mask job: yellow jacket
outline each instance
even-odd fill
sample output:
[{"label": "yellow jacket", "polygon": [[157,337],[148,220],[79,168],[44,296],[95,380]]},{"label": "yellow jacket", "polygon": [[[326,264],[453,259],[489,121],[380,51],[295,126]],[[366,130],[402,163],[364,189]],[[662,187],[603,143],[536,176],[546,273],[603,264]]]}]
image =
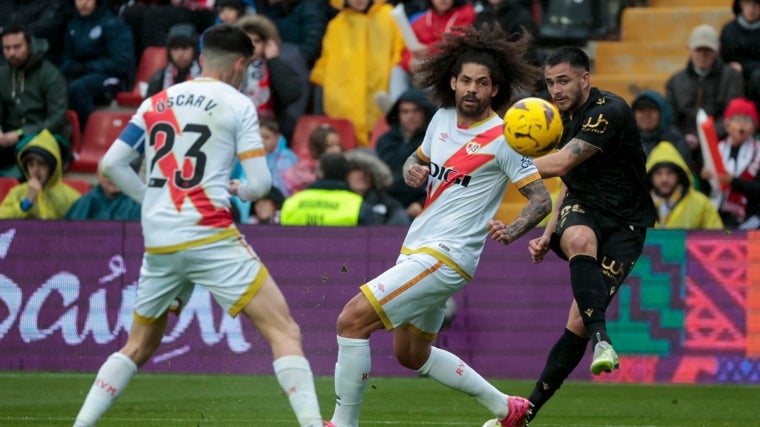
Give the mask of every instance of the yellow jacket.
[{"label": "yellow jacket", "polygon": [[344,5],[341,10],[329,23],[322,44],[321,56],[314,65],[310,78],[313,83],[323,87],[323,108],[327,116],[348,118],[354,123],[358,145],[365,146],[369,143],[369,134],[376,121],[382,114],[375,103],[374,96],[377,91],[387,92],[391,70],[399,62],[404,45],[403,39],[391,14],[392,7],[383,0],[376,0],[365,14]]},{"label": "yellow jacket", "polygon": [[21,161],[22,156],[30,149],[41,149],[47,151],[55,160],[55,164],[51,169],[49,178],[44,184],[29,210],[23,211],[20,206],[27,194],[27,183],[20,184],[12,188],[0,205],[0,219],[62,219],[69,209],[82,195],[72,187],[62,182],[62,166],[60,149],[57,141],[48,130],[43,130],[27,144],[20,149],[16,159],[27,180],[30,176]]}]

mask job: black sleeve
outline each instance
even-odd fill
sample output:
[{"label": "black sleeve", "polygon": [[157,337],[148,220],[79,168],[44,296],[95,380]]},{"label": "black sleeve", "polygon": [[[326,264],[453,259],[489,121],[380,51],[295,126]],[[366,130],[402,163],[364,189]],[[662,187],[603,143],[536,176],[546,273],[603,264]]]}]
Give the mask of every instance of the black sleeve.
[{"label": "black sleeve", "polygon": [[284,110],[291,104],[299,99],[301,95],[300,88],[298,82],[298,75],[288,64],[278,57],[267,60],[266,64],[269,72],[270,83],[275,101],[279,110]]}]

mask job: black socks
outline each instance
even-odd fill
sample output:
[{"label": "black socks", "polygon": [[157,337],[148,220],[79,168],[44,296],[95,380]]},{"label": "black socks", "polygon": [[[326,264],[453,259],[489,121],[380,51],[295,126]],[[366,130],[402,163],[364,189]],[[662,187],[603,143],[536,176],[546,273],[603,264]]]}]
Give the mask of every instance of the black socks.
[{"label": "black socks", "polygon": [[607,289],[601,275],[597,261],[594,257],[587,255],[577,255],[570,260],[570,275],[573,294],[576,301],[584,324],[594,345],[600,340],[611,342],[606,330],[605,317],[607,302]]}]

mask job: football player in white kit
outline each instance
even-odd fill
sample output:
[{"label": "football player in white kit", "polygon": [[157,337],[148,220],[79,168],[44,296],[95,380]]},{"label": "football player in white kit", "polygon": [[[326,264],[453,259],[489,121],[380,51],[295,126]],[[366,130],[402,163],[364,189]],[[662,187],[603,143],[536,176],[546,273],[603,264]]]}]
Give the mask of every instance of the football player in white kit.
[{"label": "football player in white kit", "polygon": [[[145,248],[135,303],[134,321],[126,344],[102,365],[75,422],[75,426],[93,426],[126,387],[138,368],[145,363],[159,346],[167,325],[167,314],[174,301],[186,302],[195,284],[205,287],[231,317],[242,313],[251,320],[271,346],[275,376],[287,395],[300,426],[323,426],[310,366],[302,351],[300,329],[290,314],[286,300],[264,265],[236,228],[230,209],[230,193],[251,201],[268,193],[271,182],[254,104],[237,90],[253,52],[251,40],[240,28],[221,23],[203,34],[202,75],[194,80],[175,85],[144,101],[120,136],[101,160],[101,170],[129,196],[142,203],[142,224]],[[240,160],[249,180],[246,185],[228,180],[235,156]],[[144,153],[147,166],[147,186],[128,165]]]},{"label": "football player in white kit", "polygon": [[497,26],[478,29],[469,27],[448,35],[438,51],[422,64],[419,77],[420,87],[427,87],[442,107],[431,121],[422,144],[407,160],[403,170],[406,183],[412,187],[427,186],[427,197],[424,208],[411,225],[395,266],[360,287],[360,292],[347,303],[337,321],[339,351],[335,373],[336,407],[331,421],[338,427],[356,427],[359,423],[359,410],[371,369],[370,334],[381,328],[392,331],[395,356],[401,365],[475,398],[497,417],[500,426],[526,426],[530,405],[527,399],[502,393],[455,355],[431,345],[443,322],[446,300],[469,282],[476,268],[487,236],[487,227],[501,202],[508,180],[529,200],[520,215],[502,230],[503,242],[510,243],[537,225],[551,211],[551,199],[530,158],[523,157],[509,146],[503,137],[503,120],[495,113],[505,107],[516,87],[533,85],[541,74],[539,70],[523,60],[528,37],[514,41]]}]

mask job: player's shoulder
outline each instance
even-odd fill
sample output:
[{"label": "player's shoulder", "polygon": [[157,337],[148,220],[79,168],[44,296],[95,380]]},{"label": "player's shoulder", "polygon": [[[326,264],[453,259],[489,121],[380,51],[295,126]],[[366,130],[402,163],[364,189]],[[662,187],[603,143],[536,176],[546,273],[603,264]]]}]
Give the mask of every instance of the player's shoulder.
[{"label": "player's shoulder", "polygon": [[611,117],[619,117],[631,113],[631,109],[627,102],[620,96],[608,91],[600,90],[593,87],[590,93],[588,102],[587,115],[592,116],[597,116],[600,114]]}]

